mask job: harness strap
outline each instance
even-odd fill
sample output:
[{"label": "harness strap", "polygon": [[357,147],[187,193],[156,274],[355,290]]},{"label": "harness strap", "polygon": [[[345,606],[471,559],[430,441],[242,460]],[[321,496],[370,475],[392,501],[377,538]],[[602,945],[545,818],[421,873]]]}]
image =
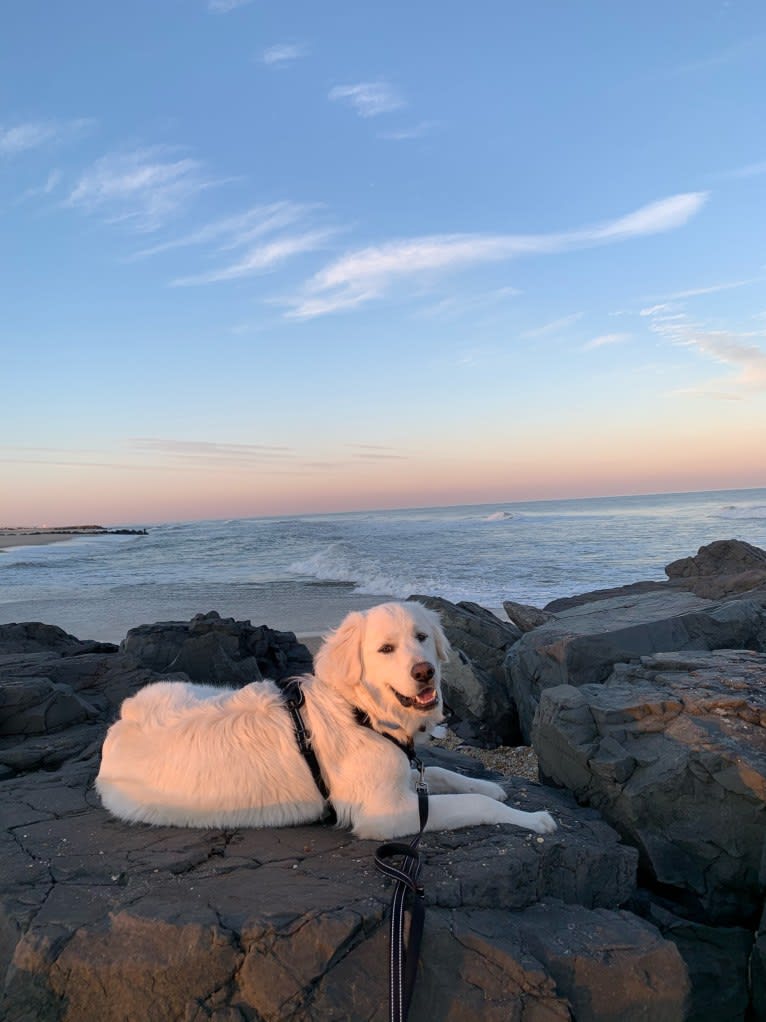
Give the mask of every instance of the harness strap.
[{"label": "harness strap", "polygon": [[[378,848],[375,857],[376,869],[396,882],[392,899],[390,927],[389,1012],[390,1022],[406,1022],[417,975],[417,967],[425,917],[424,889],[418,882],[423,863],[418,846],[428,819],[428,789],[423,778],[421,765],[421,777],[416,786],[417,790],[420,830],[410,843],[388,842]],[[410,924],[406,944],[404,936],[404,913],[407,894],[411,895]],[[401,857],[399,864],[389,861],[395,857]]]},{"label": "harness strap", "polygon": [[299,680],[294,678],[276,682],[281,691],[286,707],[291,715],[296,738],[299,749],[311,772],[314,781],[325,802],[321,822],[328,825],[335,825],[338,816],[330,799],[330,794],[311,743],[311,735],[305,725],[300,709],[305,703],[305,697]]},{"label": "harness strap", "polygon": [[378,735],[388,740],[398,747],[407,756],[411,763],[415,762],[419,763],[415,754],[415,746],[412,738],[405,742],[400,740],[390,733],[383,731],[378,731],[373,725],[370,717],[366,712],[355,706],[353,710],[355,720],[359,725],[374,731]]}]

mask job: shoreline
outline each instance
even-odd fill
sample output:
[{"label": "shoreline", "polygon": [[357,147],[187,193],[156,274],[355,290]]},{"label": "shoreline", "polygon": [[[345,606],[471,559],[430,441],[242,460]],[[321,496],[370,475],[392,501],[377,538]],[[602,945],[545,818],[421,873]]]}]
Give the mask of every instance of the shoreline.
[{"label": "shoreline", "polygon": [[0,551],[23,546],[36,546],[71,540],[83,534],[71,533],[38,532],[32,533],[0,532]]},{"label": "shoreline", "polygon": [[55,527],[51,528],[15,527],[0,528],[0,550],[25,546],[39,546],[84,537],[114,535],[146,535],[146,529],[110,529],[99,527]]}]

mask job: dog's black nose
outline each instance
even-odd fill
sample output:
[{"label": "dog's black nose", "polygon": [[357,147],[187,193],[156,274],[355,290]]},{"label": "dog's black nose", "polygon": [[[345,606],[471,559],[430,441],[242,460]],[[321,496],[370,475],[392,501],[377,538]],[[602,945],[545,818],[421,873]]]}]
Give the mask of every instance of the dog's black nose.
[{"label": "dog's black nose", "polygon": [[433,679],[435,673],[435,669],[433,665],[426,661],[422,661],[415,664],[411,670],[411,675],[414,680],[420,684],[425,684],[429,682]]}]

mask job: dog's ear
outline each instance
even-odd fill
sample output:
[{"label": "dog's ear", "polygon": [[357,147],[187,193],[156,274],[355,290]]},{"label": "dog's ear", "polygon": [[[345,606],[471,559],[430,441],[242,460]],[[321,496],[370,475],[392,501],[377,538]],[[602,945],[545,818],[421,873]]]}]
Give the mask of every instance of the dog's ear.
[{"label": "dog's ear", "polygon": [[361,682],[363,670],[361,645],[364,625],[364,614],[352,611],[341,623],[339,627],[327,636],[314,658],[314,674],[340,691],[349,691]]},{"label": "dog's ear", "polygon": [[423,605],[419,605],[432,632],[434,640],[436,653],[438,658],[441,662],[446,662],[449,658],[451,651],[451,646],[443,630],[439,613]]},{"label": "dog's ear", "polygon": [[449,659],[451,651],[451,646],[442,628],[440,619],[438,615],[434,615],[436,619],[434,626],[434,637],[436,653],[440,661],[445,662]]}]

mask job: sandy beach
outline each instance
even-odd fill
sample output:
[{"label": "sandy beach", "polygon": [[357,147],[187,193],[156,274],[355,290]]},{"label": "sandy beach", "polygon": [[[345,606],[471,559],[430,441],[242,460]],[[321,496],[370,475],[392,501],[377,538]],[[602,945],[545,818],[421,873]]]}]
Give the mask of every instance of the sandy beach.
[{"label": "sandy beach", "polygon": [[35,546],[70,540],[79,534],[73,533],[65,533],[38,531],[28,533],[20,530],[0,530],[0,552],[4,549],[21,546]]}]

